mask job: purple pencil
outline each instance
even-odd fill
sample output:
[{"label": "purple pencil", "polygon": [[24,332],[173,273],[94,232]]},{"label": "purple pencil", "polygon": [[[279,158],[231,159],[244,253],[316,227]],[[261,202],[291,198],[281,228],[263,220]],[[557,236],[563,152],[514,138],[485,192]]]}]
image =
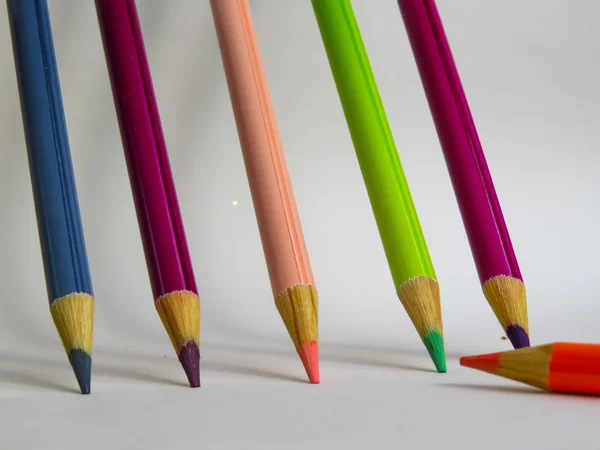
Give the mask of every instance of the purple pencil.
[{"label": "purple pencil", "polygon": [[129,176],[151,284],[156,308],[192,387],[200,386],[199,365],[199,347],[200,303],[180,212],[146,55],[139,21],[134,0],[95,0],[96,7]]},{"label": "purple pencil", "polygon": [[526,292],[522,277],[492,180],[451,51],[434,0],[397,0],[446,162],[484,294],[514,348],[529,347],[529,337]]}]

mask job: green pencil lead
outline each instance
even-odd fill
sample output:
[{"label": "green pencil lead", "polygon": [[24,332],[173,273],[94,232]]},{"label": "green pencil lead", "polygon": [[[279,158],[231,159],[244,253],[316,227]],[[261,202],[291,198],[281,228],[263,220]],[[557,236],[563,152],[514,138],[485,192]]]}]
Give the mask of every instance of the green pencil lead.
[{"label": "green pencil lead", "polygon": [[441,334],[434,331],[422,339],[436,368],[439,373],[446,373],[446,360],[444,344],[444,340]]}]

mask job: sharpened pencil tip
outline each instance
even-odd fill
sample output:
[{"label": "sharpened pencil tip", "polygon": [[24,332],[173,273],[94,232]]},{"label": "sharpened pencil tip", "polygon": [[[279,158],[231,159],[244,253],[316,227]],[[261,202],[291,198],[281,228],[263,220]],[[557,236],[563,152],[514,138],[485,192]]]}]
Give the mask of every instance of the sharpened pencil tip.
[{"label": "sharpened pencil tip", "polygon": [[440,373],[446,373],[447,370],[446,365],[446,361],[444,344],[444,340],[441,334],[435,331],[428,334],[423,340],[424,343],[435,366],[439,374]]},{"label": "sharpened pencil tip", "polygon": [[82,394],[90,394],[91,390],[91,365],[92,361],[90,355],[80,349],[74,349],[69,354],[69,360],[74,372]]},{"label": "sharpened pencil tip", "polygon": [[527,333],[524,328],[517,324],[512,324],[506,329],[506,333],[514,348],[517,349],[530,346],[530,342],[529,337]]},{"label": "sharpened pencil tip", "polygon": [[194,342],[190,341],[182,348],[178,356],[180,362],[185,372],[191,387],[200,387],[200,355],[198,347]]},{"label": "sharpened pencil tip", "polygon": [[320,384],[319,353],[318,343],[313,342],[301,348],[298,352],[310,381],[311,384]]},{"label": "sharpened pencil tip", "polygon": [[503,354],[500,351],[499,353],[495,353],[473,356],[462,357],[460,360],[460,365],[466,367],[482,371],[488,373],[492,373],[498,368],[500,356]]}]

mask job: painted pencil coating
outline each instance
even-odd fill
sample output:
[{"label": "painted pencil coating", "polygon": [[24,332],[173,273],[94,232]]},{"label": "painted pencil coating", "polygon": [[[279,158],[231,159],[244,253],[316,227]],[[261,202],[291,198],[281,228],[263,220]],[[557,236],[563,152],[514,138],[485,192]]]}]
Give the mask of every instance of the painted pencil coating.
[{"label": "painted pencil coating", "polygon": [[231,99],[239,132],[243,157],[247,172],[271,281],[273,295],[278,295],[295,284],[314,285],[314,280],[297,210],[280,137],[256,41],[247,3],[243,0],[228,1],[211,1],[215,19],[215,24],[223,56],[223,62],[229,82]]},{"label": "painted pencil coating", "polygon": [[[479,278],[489,302],[515,348],[529,345],[525,290],[522,277],[499,202],[454,60],[434,0],[398,0],[399,6],[443,152],[472,252]],[[518,297],[508,298],[505,294],[511,291]]]},{"label": "painted pencil coating", "polygon": [[427,247],[384,109],[350,2],[346,0],[321,1],[314,0],[313,5],[351,136],[390,267],[395,286],[398,287],[416,276],[436,277]]},{"label": "painted pencil coating", "polygon": [[[434,0],[424,0],[433,25],[433,29],[440,46],[449,79],[454,90],[460,110],[472,144],[482,180],[486,187],[489,205],[493,213],[498,234],[503,245],[503,254],[495,254],[493,259],[506,260],[511,272],[498,272],[490,269],[482,262],[481,275],[487,274],[486,281],[500,273],[516,278],[523,281],[521,273],[499,202],[474,122],[470,110],[467,100],[441,20]],[[477,215],[476,211],[468,215]],[[493,253],[495,251],[487,250]]]},{"label": "painted pencil coating", "polygon": [[93,291],[73,170],[47,3],[43,0],[7,0],[8,13],[31,179],[48,296],[52,316],[80,386],[82,393],[90,393],[92,340],[94,309]]},{"label": "painted pencil coating", "polygon": [[557,392],[574,393],[584,393],[600,395],[600,345],[596,344],[589,344],[560,342],[554,344],[552,354],[549,364],[549,376],[548,383],[550,390]]},{"label": "painted pencil coating", "polygon": [[[96,7],[111,83],[135,206],[156,307],[192,386],[199,386],[198,363],[199,356],[197,350],[189,352],[189,345],[199,346],[199,298],[167,152],[136,7],[134,0],[95,0]],[[181,356],[184,349],[186,357]]]},{"label": "painted pencil coating", "polygon": [[354,146],[395,286],[403,304],[440,371],[445,371],[445,358],[443,354],[442,323],[436,276],[406,178],[399,157],[375,80],[350,1],[346,0],[319,1],[313,0],[312,4]]},{"label": "painted pencil coating", "polygon": [[439,19],[432,23],[433,17],[438,18],[434,3],[427,0],[398,0],[399,5],[419,69],[439,137],[445,152],[447,163],[482,284],[497,275],[508,275],[522,279],[486,162],[475,130],[450,51],[444,36]]},{"label": "painted pencil coating", "polygon": [[51,303],[60,298],[72,293],[81,292],[93,294],[69,145],[67,131],[46,0],[8,0],[9,12],[24,127],[34,196],[43,250],[43,258],[48,296]]},{"label": "painted pencil coating", "polygon": [[461,358],[460,365],[534,386],[548,391],[566,393],[600,395],[600,345],[594,344],[559,342],[557,343],[525,348],[504,352],[465,357]]},{"label": "painted pencil coating", "polygon": [[111,82],[131,184],[147,260],[154,298],[176,291],[189,291],[198,294],[173,180],[150,73],[134,0],[96,0],[96,5]]},{"label": "painted pencil coating", "polygon": [[317,293],[311,267],[284,155],[252,21],[250,8],[247,0],[211,0],[211,6],[221,54],[248,179],[275,302],[278,309],[304,365],[311,382],[319,383],[318,353]]}]

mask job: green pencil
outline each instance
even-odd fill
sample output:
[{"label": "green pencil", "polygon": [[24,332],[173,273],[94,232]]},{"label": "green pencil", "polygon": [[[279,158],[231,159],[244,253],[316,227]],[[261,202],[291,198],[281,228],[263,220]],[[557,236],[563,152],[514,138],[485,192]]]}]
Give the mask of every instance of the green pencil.
[{"label": "green pencil", "polygon": [[350,1],[346,0],[311,0],[361,170],[393,280],[400,300],[419,334],[439,372],[446,372],[446,367],[439,290],[436,276],[392,135]]}]

